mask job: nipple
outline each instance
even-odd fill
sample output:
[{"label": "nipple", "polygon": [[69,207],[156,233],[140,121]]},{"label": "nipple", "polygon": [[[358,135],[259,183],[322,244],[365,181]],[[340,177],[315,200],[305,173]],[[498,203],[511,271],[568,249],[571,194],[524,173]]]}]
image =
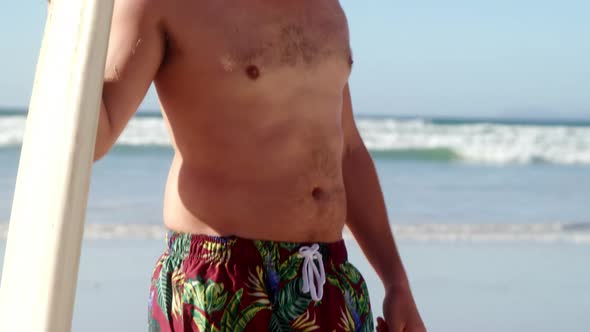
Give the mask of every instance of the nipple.
[{"label": "nipple", "polygon": [[258,79],[260,75],[260,71],[258,67],[254,65],[251,65],[246,68],[246,73],[250,79],[254,80]]}]

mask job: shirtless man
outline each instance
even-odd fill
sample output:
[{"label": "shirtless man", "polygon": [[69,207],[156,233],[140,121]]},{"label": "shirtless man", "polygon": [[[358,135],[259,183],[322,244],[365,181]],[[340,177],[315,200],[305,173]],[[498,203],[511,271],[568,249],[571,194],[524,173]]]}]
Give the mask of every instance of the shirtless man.
[{"label": "shirtless man", "polygon": [[175,153],[170,170],[164,198],[164,222],[169,231],[168,248],[156,265],[150,293],[150,330],[155,331],[287,331],[292,330],[373,331],[373,323],[365,282],[357,271],[347,260],[341,233],[346,224],[383,282],[387,294],[383,305],[384,319],[378,318],[377,331],[414,332],[425,331],[392,235],[374,166],[354,123],[348,81],[353,64],[346,16],[337,0],[214,0],[116,0],[94,160],[101,158],[111,149],[154,81]]}]

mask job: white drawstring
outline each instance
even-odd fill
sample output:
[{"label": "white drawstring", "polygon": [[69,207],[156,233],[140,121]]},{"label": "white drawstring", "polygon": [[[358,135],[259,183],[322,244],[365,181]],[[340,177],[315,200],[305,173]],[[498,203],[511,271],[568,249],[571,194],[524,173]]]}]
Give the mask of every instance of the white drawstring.
[{"label": "white drawstring", "polygon": [[[323,295],[323,287],[326,281],[325,272],[321,253],[319,251],[319,245],[314,243],[311,247],[307,246],[302,246],[299,250],[300,256],[304,258],[302,269],[302,274],[303,282],[302,291],[305,293],[310,293],[311,297],[315,302],[320,301]],[[313,260],[317,259],[319,263],[319,270]],[[317,281],[317,287],[315,286]]]}]

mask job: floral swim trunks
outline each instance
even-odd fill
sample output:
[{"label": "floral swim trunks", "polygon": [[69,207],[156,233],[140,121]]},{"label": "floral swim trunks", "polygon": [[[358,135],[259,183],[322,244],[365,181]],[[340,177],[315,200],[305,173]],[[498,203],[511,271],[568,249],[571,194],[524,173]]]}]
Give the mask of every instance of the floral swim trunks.
[{"label": "floral swim trunks", "polygon": [[169,232],[167,238],[168,249],[158,260],[152,277],[149,302],[149,331],[223,331],[373,331],[373,321],[366,284],[358,270],[348,261],[344,241],[329,243],[295,243],[251,240],[237,237],[219,237]]}]

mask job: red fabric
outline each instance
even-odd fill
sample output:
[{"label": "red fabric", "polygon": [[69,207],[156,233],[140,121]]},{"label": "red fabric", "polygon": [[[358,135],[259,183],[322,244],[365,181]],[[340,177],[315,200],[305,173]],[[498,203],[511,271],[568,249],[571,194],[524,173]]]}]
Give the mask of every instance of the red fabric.
[{"label": "red fabric", "polygon": [[321,301],[316,302],[311,299],[309,293],[302,292],[301,267],[303,259],[297,254],[300,246],[311,246],[313,243],[292,243],[250,240],[236,237],[216,237],[199,235],[168,233],[168,249],[159,259],[153,274],[149,307],[149,331],[373,331],[373,324],[366,284],[356,269],[348,262],[344,241],[329,243],[319,243],[327,277]]}]

